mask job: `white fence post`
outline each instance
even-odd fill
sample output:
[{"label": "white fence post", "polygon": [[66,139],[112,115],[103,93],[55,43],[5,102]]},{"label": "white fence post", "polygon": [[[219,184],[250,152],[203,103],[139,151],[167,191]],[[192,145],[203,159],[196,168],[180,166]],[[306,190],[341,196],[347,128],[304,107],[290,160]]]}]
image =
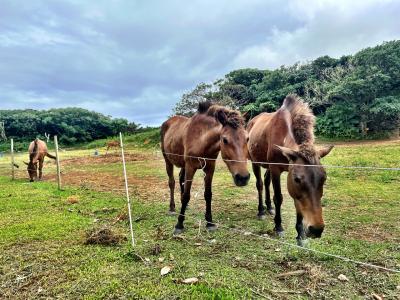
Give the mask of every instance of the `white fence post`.
[{"label": "white fence post", "polygon": [[58,140],[56,134],[54,137],[55,150],[56,154],[57,173],[57,175],[58,189],[61,190],[61,177],[60,166],[59,159],[58,144]]},{"label": "white fence post", "polygon": [[11,157],[11,172],[12,180],[16,179],[15,178],[15,168],[14,170],[15,166],[14,153],[14,140],[12,139],[10,139],[11,143],[10,151]]},{"label": "white fence post", "polygon": [[131,239],[132,247],[136,246],[135,245],[135,241],[133,231],[132,221],[131,206],[129,194],[128,182],[127,178],[126,167],[124,152],[124,148],[123,143],[122,134],[120,131],[119,138],[120,136],[120,141],[121,153],[123,165],[123,171],[125,183],[125,187],[127,202],[128,207],[129,223],[130,227]]}]

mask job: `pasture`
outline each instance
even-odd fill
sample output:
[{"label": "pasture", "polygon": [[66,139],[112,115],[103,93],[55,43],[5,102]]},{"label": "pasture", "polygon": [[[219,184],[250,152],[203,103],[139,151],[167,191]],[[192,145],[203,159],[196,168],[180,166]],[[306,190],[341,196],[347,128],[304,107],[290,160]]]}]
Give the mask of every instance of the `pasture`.
[{"label": "pasture", "polygon": [[[186,232],[180,237],[173,237],[172,233],[177,217],[167,215],[169,196],[168,183],[162,157],[150,147],[138,147],[129,143],[126,157],[130,191],[133,205],[133,226],[137,243],[134,252],[130,246],[121,159],[117,150],[110,150],[110,155],[94,157],[93,150],[72,150],[61,153],[63,191],[58,191],[55,181],[55,164],[46,158],[44,170],[44,181],[29,183],[22,161],[27,155],[18,155],[16,159],[24,171],[18,171],[16,181],[10,181],[7,156],[0,159],[0,298],[84,298],[185,299],[189,298],[210,299],[366,299],[373,299],[373,294],[390,299],[398,299],[400,295],[400,274],[370,268],[277,243],[272,231],[274,225],[271,216],[264,220],[257,220],[257,192],[253,173],[248,186],[240,188],[234,186],[231,176],[223,162],[218,162],[213,184],[213,214],[215,222],[221,224],[217,232],[207,233],[204,224],[204,204],[201,172],[197,172],[187,213]],[[339,169],[329,168],[323,203],[326,228],[321,239],[308,241],[310,248],[400,270],[400,171]],[[339,144],[322,162],[327,165],[399,167],[400,141]],[[292,200],[286,192],[286,176],[282,176],[284,199],[282,214],[285,237],[280,240],[295,244],[295,211]],[[104,226],[123,238],[116,246],[85,245],[85,233]],[[199,278],[196,284],[184,284],[182,280],[193,277]],[[161,277],[160,269],[169,265],[172,271]],[[178,183],[175,190],[179,208]],[[338,280],[340,274],[345,275],[348,280]],[[293,275],[283,273],[299,271]]]}]

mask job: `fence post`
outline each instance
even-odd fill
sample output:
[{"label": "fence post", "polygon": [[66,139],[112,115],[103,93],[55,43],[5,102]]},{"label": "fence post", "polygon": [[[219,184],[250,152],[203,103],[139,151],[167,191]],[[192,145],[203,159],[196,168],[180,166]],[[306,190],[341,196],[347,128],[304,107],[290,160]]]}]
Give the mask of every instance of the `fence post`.
[{"label": "fence post", "polygon": [[132,221],[131,206],[129,194],[128,182],[127,178],[126,167],[124,152],[124,148],[123,143],[122,134],[121,132],[119,133],[120,141],[121,153],[123,165],[123,171],[125,183],[125,187],[127,202],[128,207],[129,223],[130,227],[131,239],[132,247],[136,246],[135,245],[135,241],[133,233]]},{"label": "fence post", "polygon": [[11,170],[12,180],[16,179],[15,178],[15,168],[14,170],[15,166],[14,153],[14,140],[12,138],[10,139],[11,143],[10,151],[11,157]]},{"label": "fence post", "polygon": [[56,134],[54,137],[54,142],[56,155],[57,173],[58,189],[61,190],[61,179],[60,168],[58,146],[58,140]]}]

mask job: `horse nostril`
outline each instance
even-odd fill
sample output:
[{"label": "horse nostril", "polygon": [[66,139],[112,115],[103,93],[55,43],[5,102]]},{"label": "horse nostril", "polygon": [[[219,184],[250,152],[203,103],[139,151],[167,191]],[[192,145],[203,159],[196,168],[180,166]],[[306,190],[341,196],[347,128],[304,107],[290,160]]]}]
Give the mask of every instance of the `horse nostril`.
[{"label": "horse nostril", "polygon": [[322,226],[310,226],[308,227],[308,231],[310,235],[310,236],[318,238],[320,238],[324,229],[324,228],[323,224]]},{"label": "horse nostril", "polygon": [[236,174],[234,177],[235,184],[239,186],[243,186],[247,185],[248,182],[250,177],[250,176],[249,172],[247,175],[243,176],[239,174]]}]

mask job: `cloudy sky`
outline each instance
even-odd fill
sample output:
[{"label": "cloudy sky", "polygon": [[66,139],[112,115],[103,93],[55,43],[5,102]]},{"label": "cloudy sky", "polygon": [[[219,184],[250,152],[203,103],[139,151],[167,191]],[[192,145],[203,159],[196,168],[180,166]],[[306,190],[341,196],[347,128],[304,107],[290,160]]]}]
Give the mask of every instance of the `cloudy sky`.
[{"label": "cloudy sky", "polygon": [[319,1],[315,0],[293,1],[274,0],[180,1],[145,1],[123,0],[88,1],[49,1],[1,0],[0,5],[0,109],[32,108],[41,109],[56,107],[77,106],[148,125],[158,125],[167,117],[183,92],[190,90],[199,82],[211,82],[233,69],[249,67],[262,68],[274,68],[300,61],[304,62],[325,54],[335,57],[353,53],[363,48],[400,38],[400,1],[338,0]]}]

